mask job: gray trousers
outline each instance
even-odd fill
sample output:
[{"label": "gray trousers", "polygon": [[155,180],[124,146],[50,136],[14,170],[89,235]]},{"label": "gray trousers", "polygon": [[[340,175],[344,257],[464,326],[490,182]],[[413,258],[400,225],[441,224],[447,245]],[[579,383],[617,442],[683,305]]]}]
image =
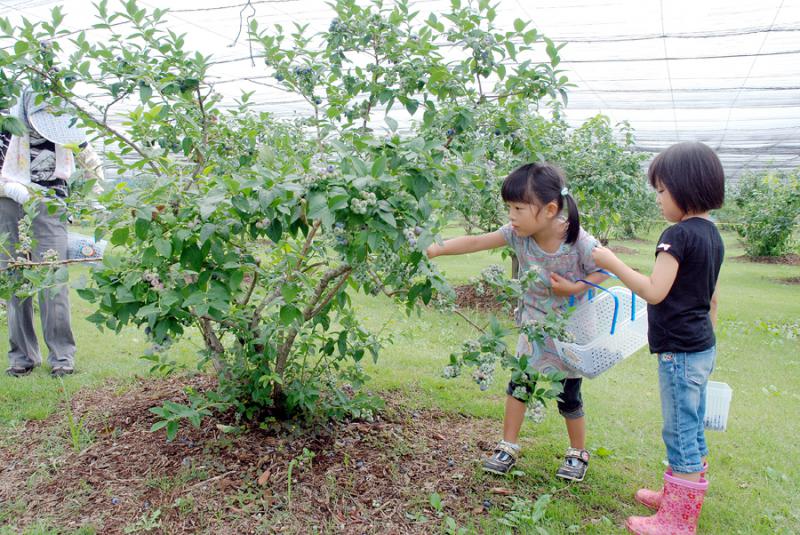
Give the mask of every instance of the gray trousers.
[{"label": "gray trousers", "polygon": [[[39,304],[44,341],[48,348],[48,364],[53,368],[62,368],[73,369],[76,346],[71,327],[69,297],[69,290],[66,284],[59,287],[47,289],[39,292]],[[34,327],[32,298],[23,300],[13,297],[8,303],[9,362],[11,367],[24,367],[39,366],[42,360]],[[67,254],[67,223],[61,220],[62,209],[50,216],[47,212],[47,204],[41,201],[38,215],[34,220],[32,226],[33,239],[37,242],[33,256],[34,260],[40,260],[45,251],[52,249],[58,253],[59,259],[65,259]],[[7,234],[9,243],[4,244],[4,248],[14,253],[14,247],[18,242],[18,223],[24,214],[21,205],[6,197],[0,197],[0,234]],[[7,258],[5,250],[0,249],[1,264],[5,265]]]}]

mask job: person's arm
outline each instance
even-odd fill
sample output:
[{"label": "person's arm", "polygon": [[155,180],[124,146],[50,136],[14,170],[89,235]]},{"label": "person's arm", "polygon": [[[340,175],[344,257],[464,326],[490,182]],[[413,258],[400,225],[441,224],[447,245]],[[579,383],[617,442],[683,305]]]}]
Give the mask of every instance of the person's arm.
[{"label": "person's arm", "polygon": [[712,323],[712,327],[716,330],[717,321],[718,299],[718,286],[716,286],[710,302],[710,318]]},{"label": "person's arm", "polygon": [[457,255],[470,253],[497,248],[506,245],[506,241],[500,231],[495,231],[490,233],[472,236],[463,236],[447,240],[441,245],[435,243],[429,246],[426,251],[429,258],[433,258],[444,255]]},{"label": "person's arm", "polygon": [[76,164],[81,168],[86,179],[94,179],[96,181],[93,187],[93,193],[98,194],[102,193],[104,189],[102,184],[105,179],[101,160],[99,156],[93,148],[91,144],[87,144],[75,157]]},{"label": "person's arm", "polygon": [[[568,297],[574,295],[579,295],[592,288],[592,287],[581,282],[575,281],[571,281],[563,277],[556,273],[551,273],[550,280],[553,293],[558,296],[563,297]],[[605,281],[609,276],[604,273],[598,271],[588,274],[585,278],[586,281],[591,282],[598,285]]]},{"label": "person's arm", "polygon": [[666,252],[659,252],[651,275],[649,276],[635,271],[624,263],[611,251],[607,248],[598,246],[593,250],[592,255],[594,260],[598,266],[613,273],[629,288],[650,304],[658,304],[668,295],[677,275],[679,264],[677,258]]}]

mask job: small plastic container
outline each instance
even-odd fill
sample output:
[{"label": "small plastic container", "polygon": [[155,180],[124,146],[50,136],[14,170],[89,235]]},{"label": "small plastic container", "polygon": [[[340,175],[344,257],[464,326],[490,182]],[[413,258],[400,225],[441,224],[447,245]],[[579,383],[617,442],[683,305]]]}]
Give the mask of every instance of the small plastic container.
[{"label": "small plastic container", "polygon": [[704,421],[704,427],[709,430],[726,431],[730,405],[732,397],[732,388],[727,384],[723,382],[709,381],[707,385],[706,400],[706,407]]},{"label": "small plastic container", "polygon": [[67,259],[95,259],[100,260],[107,244],[106,239],[96,242],[93,237],[69,231],[68,236]]}]

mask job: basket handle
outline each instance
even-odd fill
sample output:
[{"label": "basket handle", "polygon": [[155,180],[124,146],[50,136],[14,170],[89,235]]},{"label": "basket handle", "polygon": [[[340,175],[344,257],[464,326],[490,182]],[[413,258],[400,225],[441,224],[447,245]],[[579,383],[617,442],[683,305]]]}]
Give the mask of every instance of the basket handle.
[{"label": "basket handle", "polygon": [[607,289],[601,286],[583,279],[577,279],[576,282],[580,282],[588,285],[608,293],[613,298],[614,302],[614,309],[611,328],[610,331],[610,335],[614,335],[615,331],[617,320],[619,305],[619,301],[618,297]]},{"label": "basket handle", "polygon": [[[636,294],[631,290],[631,322],[635,322],[636,312]],[[599,269],[596,271],[605,274],[618,280],[621,280],[616,275],[606,270],[602,269]]]}]

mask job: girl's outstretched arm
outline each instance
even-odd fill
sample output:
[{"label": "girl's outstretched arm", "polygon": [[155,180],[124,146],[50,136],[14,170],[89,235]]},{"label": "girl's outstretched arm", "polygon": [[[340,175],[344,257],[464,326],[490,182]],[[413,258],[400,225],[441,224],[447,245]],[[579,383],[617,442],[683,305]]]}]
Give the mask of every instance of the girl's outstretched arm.
[{"label": "girl's outstretched arm", "polygon": [[593,259],[598,266],[613,273],[629,288],[650,304],[658,304],[667,296],[676,278],[679,265],[678,260],[670,254],[661,251],[657,256],[652,274],[648,276],[634,270],[621,261],[612,251],[605,247],[598,246],[592,252]]},{"label": "girl's outstretched arm", "polygon": [[463,236],[447,240],[441,245],[435,243],[429,246],[426,251],[429,258],[444,255],[457,255],[475,252],[497,248],[506,245],[506,241],[501,232],[497,231],[489,233],[473,236]]}]

